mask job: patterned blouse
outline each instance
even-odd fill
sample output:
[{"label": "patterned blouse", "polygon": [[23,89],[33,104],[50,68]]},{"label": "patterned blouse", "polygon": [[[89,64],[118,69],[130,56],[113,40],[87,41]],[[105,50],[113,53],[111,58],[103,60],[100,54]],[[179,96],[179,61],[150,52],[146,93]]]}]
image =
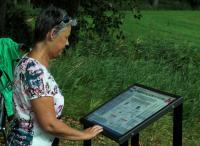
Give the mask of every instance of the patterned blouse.
[{"label": "patterned blouse", "polygon": [[20,61],[16,67],[14,72],[13,95],[15,111],[15,117],[11,125],[11,130],[8,137],[6,146],[51,146],[52,143],[55,137],[43,131],[40,127],[32,110],[30,101],[37,98],[41,98],[45,96],[53,97],[54,101],[54,106],[57,118],[60,118],[64,103],[64,98],[61,93],[59,88],[53,77],[49,72],[46,67],[41,64],[35,59],[24,56]]}]

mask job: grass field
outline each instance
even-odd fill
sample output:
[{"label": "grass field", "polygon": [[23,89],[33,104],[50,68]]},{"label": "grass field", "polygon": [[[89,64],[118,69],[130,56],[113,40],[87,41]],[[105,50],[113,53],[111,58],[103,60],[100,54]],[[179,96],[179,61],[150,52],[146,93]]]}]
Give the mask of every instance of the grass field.
[{"label": "grass field", "polygon": [[[125,44],[127,53],[115,56],[104,57],[100,57],[92,55],[85,56],[77,55],[75,51],[66,56],[62,56],[58,59],[54,61],[51,70],[60,86],[65,97],[65,105],[63,113],[66,122],[73,127],[81,127],[78,122],[79,118],[83,116],[96,107],[100,105],[117,94],[124,89],[134,83],[139,83],[179,95],[184,97],[183,137],[183,146],[200,146],[200,77],[200,11],[142,11],[143,16],[141,20],[135,20],[130,12],[126,12],[126,18],[124,21],[123,29],[125,33],[127,41]],[[170,146],[172,142],[172,114],[170,113],[165,116],[141,132],[141,138],[140,142],[141,146]],[[94,146],[117,146],[116,143],[102,136],[98,136],[94,141]],[[61,145],[78,146],[83,142],[62,141]]]}]

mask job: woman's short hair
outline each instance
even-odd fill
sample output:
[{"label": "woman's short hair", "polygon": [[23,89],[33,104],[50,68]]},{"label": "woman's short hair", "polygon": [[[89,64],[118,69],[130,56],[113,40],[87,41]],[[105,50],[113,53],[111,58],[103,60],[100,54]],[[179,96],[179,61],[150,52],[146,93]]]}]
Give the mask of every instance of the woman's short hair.
[{"label": "woman's short hair", "polygon": [[54,7],[55,6],[51,6],[41,12],[39,16],[37,17],[35,25],[34,36],[34,43],[40,42],[41,41],[45,39],[46,35],[51,29],[55,28],[57,32],[58,32],[66,26],[67,25],[62,25],[61,23],[66,16],[69,17],[66,11],[62,9]]}]

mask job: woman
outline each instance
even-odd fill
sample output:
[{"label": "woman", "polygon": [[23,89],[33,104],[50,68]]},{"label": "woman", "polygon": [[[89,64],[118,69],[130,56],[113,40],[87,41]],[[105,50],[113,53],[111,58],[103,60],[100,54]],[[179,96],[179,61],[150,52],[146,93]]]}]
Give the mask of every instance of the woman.
[{"label": "woman", "polygon": [[62,121],[58,120],[61,114],[63,107],[64,102],[64,98],[61,93],[59,88],[52,75],[49,73],[48,68],[50,60],[56,58],[62,52],[66,45],[69,45],[68,39],[71,31],[71,25],[73,25],[73,21],[68,16],[65,11],[51,6],[42,12],[38,17],[36,21],[35,28],[34,45],[31,51],[26,55],[22,57],[15,69],[14,76],[13,91],[13,95],[15,110],[15,114],[10,133],[7,140],[7,146],[51,146],[52,143],[55,137],[65,138],[71,140],[86,140],[92,138],[98,134],[103,131],[102,127],[97,125],[81,131],[72,128],[63,123]]}]

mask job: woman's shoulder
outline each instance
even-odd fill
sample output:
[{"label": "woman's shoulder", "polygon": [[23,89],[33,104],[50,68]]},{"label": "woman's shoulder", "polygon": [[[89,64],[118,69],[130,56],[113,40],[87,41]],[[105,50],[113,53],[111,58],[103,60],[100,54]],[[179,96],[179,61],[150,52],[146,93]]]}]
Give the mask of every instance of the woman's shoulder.
[{"label": "woman's shoulder", "polygon": [[16,65],[16,70],[20,72],[32,71],[37,70],[42,70],[44,71],[45,69],[38,61],[32,58],[25,56],[21,58],[17,66]]}]

